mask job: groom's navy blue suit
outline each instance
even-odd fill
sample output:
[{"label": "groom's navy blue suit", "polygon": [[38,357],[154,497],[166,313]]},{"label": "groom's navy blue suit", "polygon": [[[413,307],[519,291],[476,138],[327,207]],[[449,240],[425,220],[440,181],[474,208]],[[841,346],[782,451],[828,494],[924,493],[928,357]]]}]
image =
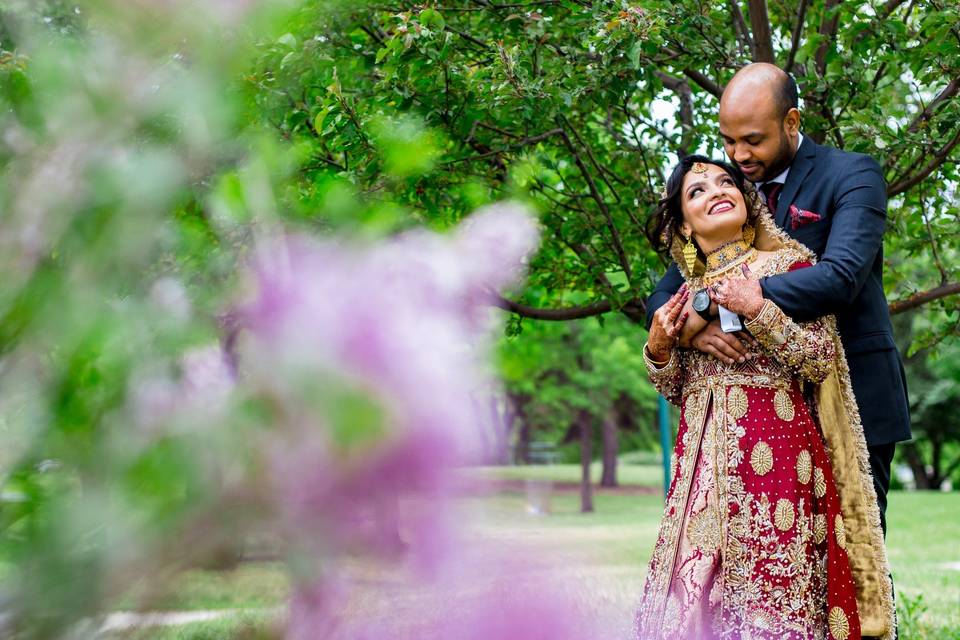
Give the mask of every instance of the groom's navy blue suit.
[{"label": "groom's navy blue suit", "polygon": [[[877,162],[868,156],[819,145],[805,136],[792,162],[774,214],[777,225],[817,254],[819,262],[811,267],[761,279],[762,292],[792,318],[801,322],[832,313],[836,316],[867,441],[882,514],[885,510],[893,443],[911,438],[907,391],[902,363],[893,339],[891,322],[882,284],[883,253],[882,240],[886,219],[886,185]],[[672,264],[648,300],[648,327],[654,311],[665,303],[683,282],[677,267]],[[794,228],[790,206],[819,214],[819,220],[808,222],[811,217],[800,218],[803,224]]]}]

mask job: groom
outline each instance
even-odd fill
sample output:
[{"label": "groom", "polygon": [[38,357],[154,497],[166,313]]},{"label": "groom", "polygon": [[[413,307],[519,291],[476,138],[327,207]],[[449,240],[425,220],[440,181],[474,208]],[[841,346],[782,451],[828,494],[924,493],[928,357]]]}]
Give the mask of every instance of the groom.
[{"label": "groom", "polygon": [[[743,286],[760,286],[763,296],[773,301],[789,316],[801,322],[832,313],[836,316],[864,429],[884,533],[886,529],[885,513],[895,442],[911,439],[905,375],[892,335],[892,328],[882,284],[883,254],[882,241],[886,218],[886,186],[878,164],[870,157],[817,144],[801,134],[796,85],[792,78],[774,65],[759,63],[744,67],[730,80],[721,97],[719,116],[720,132],[727,155],[762,192],[779,228],[815,252],[819,259],[815,266],[753,281],[738,281]],[[681,335],[681,345],[694,348],[730,363],[748,354],[747,337],[723,333],[716,319],[695,335]],[[676,266],[672,264],[647,301],[647,326],[656,312],[684,282]]]}]

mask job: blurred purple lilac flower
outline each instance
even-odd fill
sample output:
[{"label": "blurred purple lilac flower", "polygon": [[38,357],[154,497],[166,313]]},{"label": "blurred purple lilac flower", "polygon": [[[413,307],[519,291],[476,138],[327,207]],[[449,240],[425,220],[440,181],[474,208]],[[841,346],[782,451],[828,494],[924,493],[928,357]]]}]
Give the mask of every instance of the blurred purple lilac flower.
[{"label": "blurred purple lilac flower", "polygon": [[[495,316],[489,305],[492,293],[518,281],[526,256],[536,248],[538,233],[534,220],[518,206],[498,206],[477,213],[450,236],[418,230],[378,245],[355,245],[296,236],[265,241],[258,248],[251,269],[252,298],[237,313],[246,336],[240,342],[240,367],[246,384],[284,408],[276,426],[284,432],[270,444],[275,490],[291,536],[313,552],[335,553],[346,546],[364,545],[381,550],[409,543],[413,562],[434,567],[442,558],[445,545],[444,498],[451,489],[453,467],[473,457],[482,441],[471,393],[490,388],[487,364]],[[371,425],[332,410],[359,391],[380,418]],[[410,491],[416,492],[417,507],[406,505]]]},{"label": "blurred purple lilac flower", "polygon": [[209,412],[221,409],[235,385],[235,378],[227,358],[219,344],[212,344],[191,348],[180,358],[181,378],[180,384],[183,400],[191,407],[205,406]]},{"label": "blurred purple lilac flower", "polygon": [[216,344],[194,347],[186,351],[179,360],[180,377],[176,379],[169,375],[140,373],[131,379],[131,409],[135,422],[148,433],[160,432],[169,427],[173,421],[187,419],[193,424],[214,421],[222,415],[229,397],[235,386],[235,376],[221,347]]},{"label": "blurred purple lilac flower", "polygon": [[458,445],[458,454],[467,454],[476,445],[477,425],[469,399],[470,393],[487,385],[483,364],[487,361],[492,317],[489,306],[492,293],[518,280],[523,259],[537,246],[537,226],[519,207],[501,206],[477,213],[450,238],[422,231],[409,232],[382,246],[355,247],[294,237],[261,245],[252,271],[256,296],[244,309],[242,322],[252,333],[252,369],[273,378],[282,371],[294,374],[329,375],[358,382],[390,410],[389,428],[395,433],[436,433]]},{"label": "blurred purple lilac flower", "polygon": [[[333,592],[316,584],[305,585],[298,589],[291,600],[288,623],[288,640],[324,637],[333,640],[493,640],[581,640],[585,638],[610,637],[599,620],[594,620],[578,604],[571,593],[560,588],[555,577],[542,567],[538,568],[502,550],[494,553],[472,549],[476,564],[466,561],[454,571],[435,581],[409,582],[399,581],[384,589],[388,592],[380,607],[368,607],[362,616],[336,618],[330,609],[335,609]],[[326,617],[314,617],[318,611],[327,611]],[[350,605],[341,601],[335,603],[345,609]],[[327,635],[310,634],[320,629]]]}]

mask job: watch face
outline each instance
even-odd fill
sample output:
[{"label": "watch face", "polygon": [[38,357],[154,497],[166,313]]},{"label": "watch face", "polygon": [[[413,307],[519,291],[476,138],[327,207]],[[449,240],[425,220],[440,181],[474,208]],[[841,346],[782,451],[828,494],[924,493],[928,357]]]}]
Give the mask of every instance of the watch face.
[{"label": "watch face", "polygon": [[692,306],[695,311],[700,312],[706,311],[710,305],[710,298],[706,290],[702,289],[695,294],[693,299]]}]

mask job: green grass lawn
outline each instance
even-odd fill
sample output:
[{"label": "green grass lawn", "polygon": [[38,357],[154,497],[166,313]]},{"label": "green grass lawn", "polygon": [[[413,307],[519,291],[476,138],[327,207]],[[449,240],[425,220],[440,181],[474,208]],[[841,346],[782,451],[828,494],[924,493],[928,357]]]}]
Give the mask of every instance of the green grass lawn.
[{"label": "green grass lawn", "polygon": [[[471,476],[483,478],[498,478],[516,480],[538,480],[560,482],[579,482],[581,475],[580,464],[557,464],[551,465],[511,466],[503,467],[476,467],[468,471]],[[663,471],[659,464],[619,464],[617,477],[620,483],[627,485],[637,485],[647,487],[662,487]],[[601,463],[596,462],[591,465],[591,477],[596,479],[601,477]]]},{"label": "green grass lawn", "polygon": [[[477,549],[513,548],[549,567],[562,594],[574,599],[587,614],[607,621],[605,638],[626,638],[659,521],[663,502],[659,493],[631,495],[597,492],[594,514],[580,514],[577,494],[554,491],[549,497],[549,515],[530,515],[525,491],[509,491],[495,495],[461,499],[457,519],[465,524],[462,543]],[[901,613],[901,640],[960,639],[960,507],[960,494],[895,492],[890,499],[888,544]],[[182,575],[167,597],[156,601],[157,607],[181,610],[272,607],[282,605],[288,587],[281,565],[274,563],[248,563],[228,572],[193,571]],[[362,591],[350,602],[351,615],[389,615],[424,596],[396,591],[396,570],[358,562],[351,570],[361,577]],[[578,478],[577,465],[557,465],[549,467],[517,467],[506,469],[479,469],[477,475],[566,482]],[[211,637],[236,637],[228,629],[239,628],[237,621],[192,624],[180,629],[121,637],[197,639]],[[660,482],[660,468],[628,465],[622,468],[621,479],[655,487]]]}]

